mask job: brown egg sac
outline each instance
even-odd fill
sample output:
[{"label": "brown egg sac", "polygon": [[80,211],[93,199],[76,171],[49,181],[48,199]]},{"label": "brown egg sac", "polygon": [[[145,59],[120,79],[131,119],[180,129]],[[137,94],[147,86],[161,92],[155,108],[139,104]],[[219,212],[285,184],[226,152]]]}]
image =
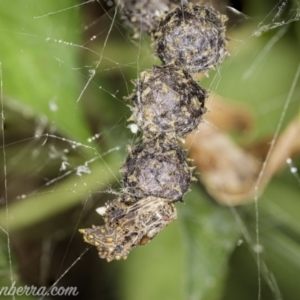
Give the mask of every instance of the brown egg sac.
[{"label": "brown egg sac", "polygon": [[184,193],[189,189],[192,177],[191,170],[186,161],[185,153],[175,141],[164,140],[160,138],[149,140],[142,143],[131,150],[122,170],[124,172],[123,177],[124,188],[123,193],[129,195],[131,200],[134,199],[138,200],[150,196],[169,199],[171,201],[180,201]]},{"label": "brown egg sac", "polygon": [[227,54],[226,50],[225,27],[226,16],[222,15],[212,8],[201,5],[188,4],[188,5],[179,6],[162,16],[157,31],[153,34],[154,46],[156,50],[156,54],[164,64],[173,64],[180,68],[186,69],[190,73],[199,73],[214,68],[217,64],[221,63],[223,59]]},{"label": "brown egg sac", "polygon": [[204,103],[208,93],[198,85],[186,71],[175,67],[168,66],[162,67],[154,66],[151,71],[142,72],[140,77],[136,82],[136,89],[129,98],[135,104],[132,108],[133,114],[130,120],[134,120],[142,130],[145,136],[156,136],[160,134],[169,135],[171,138],[176,137],[182,137],[186,135],[196,128],[199,124],[202,116],[205,111]]},{"label": "brown egg sac", "polygon": [[130,251],[134,248],[140,245],[144,245],[150,241],[165,227],[178,217],[175,206],[167,199],[148,197],[128,206],[119,198],[108,203],[104,209],[103,218],[105,223],[101,226],[96,226],[86,229],[79,229],[83,235],[84,241],[96,247],[100,258],[104,258],[108,261],[115,260],[126,259]]},{"label": "brown egg sac", "polygon": [[180,4],[180,0],[173,1],[163,0],[122,0],[118,1],[121,3],[123,9],[121,11],[121,17],[124,21],[125,25],[132,29],[135,32],[134,37],[139,37],[140,35],[145,33],[150,34],[156,28],[157,24],[157,18],[170,9]]}]

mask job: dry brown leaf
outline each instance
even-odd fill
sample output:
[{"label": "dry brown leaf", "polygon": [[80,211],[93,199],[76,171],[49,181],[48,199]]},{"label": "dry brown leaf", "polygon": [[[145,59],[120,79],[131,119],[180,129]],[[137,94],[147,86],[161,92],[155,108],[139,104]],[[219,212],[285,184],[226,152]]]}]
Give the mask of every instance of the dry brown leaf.
[{"label": "dry brown leaf", "polygon": [[[209,193],[214,197],[216,201],[223,205],[240,205],[253,201],[256,195],[262,193],[264,189],[273,176],[285,166],[287,158],[291,157],[300,152],[300,120],[293,121],[279,137],[278,139],[274,140],[268,148],[268,152],[265,156],[264,163],[257,157],[249,153],[241,147],[235,144],[231,138],[220,130],[218,128],[226,130],[233,129],[249,129],[252,123],[252,119],[248,112],[238,108],[228,107],[219,99],[215,98],[208,104],[210,113],[205,118],[210,123],[201,123],[198,128],[198,132],[194,132],[187,136],[184,147],[188,149],[190,157],[193,159],[199,173],[199,177]],[[218,125],[217,128],[210,124]]]}]

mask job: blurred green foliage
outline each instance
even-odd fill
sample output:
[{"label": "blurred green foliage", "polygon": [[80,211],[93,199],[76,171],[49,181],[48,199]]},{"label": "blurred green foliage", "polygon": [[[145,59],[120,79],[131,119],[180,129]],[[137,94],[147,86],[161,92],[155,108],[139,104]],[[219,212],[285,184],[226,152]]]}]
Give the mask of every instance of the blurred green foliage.
[{"label": "blurred green foliage", "polygon": [[[10,277],[5,230],[9,224],[14,277],[27,282],[31,281],[19,274],[21,256],[17,244],[22,235],[42,241],[52,231],[65,234],[70,238],[76,237],[78,225],[85,226],[98,221],[89,212],[101,193],[110,187],[118,188],[118,171],[126,154],[126,145],[136,142],[127,128],[126,120],[130,114],[127,102],[122,99],[133,90],[130,81],[138,76],[138,72],[159,63],[151,54],[149,38],[134,43],[119,22],[114,20],[111,34],[105,43],[113,18],[113,11],[99,18],[94,10],[101,6],[77,5],[80,1],[22,0],[8,1],[0,0],[0,56],[4,101],[5,147],[1,146],[2,153],[1,166],[6,166],[7,175],[1,174],[2,197],[0,215],[1,236],[0,243],[0,286],[9,284]],[[127,261],[115,262],[105,266],[98,264],[97,252],[90,250],[82,259],[91,256],[96,258],[95,266],[103,269],[110,290],[118,289],[118,296],[103,293],[100,299],[150,300],[154,299],[245,300],[258,298],[258,279],[255,250],[257,225],[259,230],[261,247],[260,260],[263,299],[298,299],[300,289],[297,277],[300,273],[300,222],[299,181],[288,169],[273,180],[258,201],[259,218],[258,223],[254,204],[234,209],[220,207],[206,192],[199,182],[185,198],[185,205],[178,203],[179,219],[168,227],[150,244],[133,251]],[[255,113],[255,127],[251,134],[238,136],[238,140],[244,143],[255,143],[274,135],[299,64],[300,21],[277,27],[258,36],[254,35],[261,26],[275,24],[273,18],[277,10],[272,1],[245,1],[245,12],[254,17],[229,31],[228,36],[232,41],[232,54],[215,73],[201,83],[209,89],[248,106]],[[282,123],[281,131],[299,114],[299,97],[300,81],[298,81]],[[95,287],[102,283],[96,278],[89,285],[81,287],[80,294],[83,300],[88,293],[90,299],[99,299]],[[65,229],[52,219],[59,214],[70,223]],[[291,6],[280,16],[288,21],[297,7]],[[7,183],[8,216],[5,207],[5,179]],[[79,214],[73,213],[69,219],[67,211],[79,206]],[[67,257],[72,250],[69,243],[65,249]],[[99,132],[101,137],[87,141]],[[85,268],[78,276],[87,275]],[[295,167],[300,165],[300,161],[294,160]],[[94,69],[101,58],[99,68]],[[118,146],[120,151],[111,151]],[[91,24],[87,29],[84,24]],[[275,8],[275,12],[268,15]]]}]

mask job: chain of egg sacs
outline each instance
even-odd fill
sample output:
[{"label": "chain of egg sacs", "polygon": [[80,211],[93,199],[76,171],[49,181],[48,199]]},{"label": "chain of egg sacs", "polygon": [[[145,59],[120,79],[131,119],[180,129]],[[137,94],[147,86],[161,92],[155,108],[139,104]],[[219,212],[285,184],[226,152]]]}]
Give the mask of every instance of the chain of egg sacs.
[{"label": "chain of egg sacs", "polygon": [[156,30],[153,34],[153,44],[156,50],[156,55],[160,58],[164,65],[160,67],[155,65],[151,71],[142,72],[139,79],[135,83],[135,91],[128,97],[133,103],[131,120],[137,123],[143,134],[143,139],[141,144],[129,149],[129,154],[122,170],[124,187],[121,196],[97,210],[104,218],[104,225],[80,230],[86,242],[97,247],[99,256],[110,261],[114,259],[126,259],[130,251],[139,245],[143,245],[150,241],[156,234],[178,217],[173,202],[181,201],[184,193],[189,189],[192,178],[192,173],[186,158],[186,154],[180,147],[177,141],[198,127],[205,109],[204,103],[208,93],[196,83],[190,74],[205,72],[221,62],[226,55],[225,25],[226,17],[209,7],[189,4],[181,7],[177,7],[162,17]]}]

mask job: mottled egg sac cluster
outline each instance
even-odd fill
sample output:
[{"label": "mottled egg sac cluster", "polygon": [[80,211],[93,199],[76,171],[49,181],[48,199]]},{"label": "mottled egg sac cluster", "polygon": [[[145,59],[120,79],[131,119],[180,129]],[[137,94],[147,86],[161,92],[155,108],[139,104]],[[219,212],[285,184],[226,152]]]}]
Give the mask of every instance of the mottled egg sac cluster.
[{"label": "mottled egg sac cluster", "polygon": [[192,180],[192,169],[188,164],[185,151],[180,148],[178,141],[197,128],[205,111],[205,100],[208,96],[207,92],[194,81],[190,74],[204,72],[213,68],[222,61],[226,54],[225,24],[226,18],[212,8],[200,5],[189,4],[177,6],[168,12],[164,13],[166,5],[177,1],[131,1],[123,0],[124,6],[123,16],[134,28],[138,18],[143,18],[145,27],[138,26],[135,30],[140,33],[151,31],[156,54],[162,60],[162,66],[153,66],[152,70],[142,72],[135,82],[135,89],[131,95],[127,97],[132,103],[132,115],[129,120],[138,125],[142,132],[141,143],[128,148],[128,156],[121,171],[123,175],[123,187],[118,198],[97,209],[98,213],[103,217],[104,225],[80,230],[84,237],[84,241],[96,247],[100,256],[108,261],[126,259],[131,250],[137,246],[146,244],[177,217],[176,209],[174,203],[182,200],[183,195],[188,191]]}]

